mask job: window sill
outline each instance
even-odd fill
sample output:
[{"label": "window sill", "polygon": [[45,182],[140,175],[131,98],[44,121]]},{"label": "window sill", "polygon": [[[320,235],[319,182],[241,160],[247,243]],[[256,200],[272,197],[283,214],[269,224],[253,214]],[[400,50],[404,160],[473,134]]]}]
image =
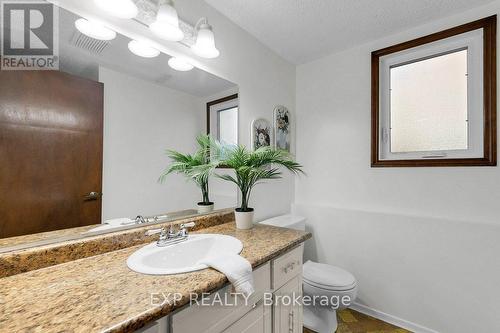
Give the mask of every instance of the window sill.
[{"label": "window sill", "polygon": [[377,159],[372,161],[371,166],[372,168],[387,167],[392,167],[396,168],[401,167],[473,167],[486,166],[493,167],[497,166],[496,154],[495,157],[489,158],[481,158],[459,159],[433,159],[411,160],[381,160]]}]

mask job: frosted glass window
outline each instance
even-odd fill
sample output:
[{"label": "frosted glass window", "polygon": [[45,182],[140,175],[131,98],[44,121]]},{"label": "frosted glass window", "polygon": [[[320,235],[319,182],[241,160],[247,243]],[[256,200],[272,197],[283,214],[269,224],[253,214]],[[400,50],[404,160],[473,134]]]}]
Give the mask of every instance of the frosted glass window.
[{"label": "frosted glass window", "polygon": [[390,68],[390,152],[395,153],[458,150],[468,150],[468,92],[467,75],[468,53],[466,49]]},{"label": "frosted glass window", "polygon": [[453,166],[489,166],[496,165],[496,92],[493,88],[496,83],[496,16],[469,25],[461,26],[381,49],[372,52],[372,106],[371,167],[430,167]]},{"label": "frosted glass window", "polygon": [[238,107],[234,107],[229,109],[218,111],[218,122],[219,126],[218,133],[218,140],[224,143],[234,145],[238,143]]}]

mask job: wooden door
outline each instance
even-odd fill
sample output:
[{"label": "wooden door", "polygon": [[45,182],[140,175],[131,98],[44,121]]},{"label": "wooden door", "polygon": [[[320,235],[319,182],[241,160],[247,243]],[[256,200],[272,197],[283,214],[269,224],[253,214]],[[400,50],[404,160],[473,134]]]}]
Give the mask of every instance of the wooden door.
[{"label": "wooden door", "polygon": [[[55,71],[0,71],[0,238],[29,234],[100,223],[101,217],[102,157],[103,123],[103,84]],[[98,193],[90,197],[85,197],[92,192]]]}]

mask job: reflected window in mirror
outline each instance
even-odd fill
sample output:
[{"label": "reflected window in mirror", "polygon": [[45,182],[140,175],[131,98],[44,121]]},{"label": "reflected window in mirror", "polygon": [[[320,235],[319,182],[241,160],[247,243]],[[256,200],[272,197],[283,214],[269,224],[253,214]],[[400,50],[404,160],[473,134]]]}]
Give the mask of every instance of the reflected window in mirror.
[{"label": "reflected window in mirror", "polygon": [[223,143],[231,145],[238,145],[238,113],[239,109],[238,102],[238,94],[233,95],[229,96],[213,101],[207,103],[207,133],[211,135],[218,140]]},{"label": "reflected window in mirror", "polygon": [[233,108],[221,110],[217,112],[218,116],[218,126],[217,139],[222,142],[226,142],[232,144],[237,144],[238,140],[237,123],[238,125],[238,107],[231,107]]}]

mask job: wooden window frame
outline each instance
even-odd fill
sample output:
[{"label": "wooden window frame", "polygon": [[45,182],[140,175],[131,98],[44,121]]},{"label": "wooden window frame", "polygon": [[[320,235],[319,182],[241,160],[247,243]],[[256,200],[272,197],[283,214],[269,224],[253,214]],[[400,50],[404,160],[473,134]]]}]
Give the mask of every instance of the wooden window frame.
[{"label": "wooden window frame", "polygon": [[[239,97],[238,93],[228,96],[212,101],[208,102],[206,105],[206,119],[207,123],[206,126],[207,126],[206,130],[208,135],[210,135],[211,122],[210,121],[211,116],[211,112],[210,110],[213,105],[215,105],[227,102],[233,100],[238,99]],[[225,165],[221,165],[216,168],[225,169],[229,169],[229,167]],[[238,104],[238,113],[239,111],[239,102]],[[238,130],[238,134],[239,136],[239,132]],[[238,140],[239,142],[239,137]]]},{"label": "wooden window frame", "polygon": [[[449,167],[472,166],[497,166],[497,131],[496,108],[497,99],[496,76],[496,43],[497,15],[489,17],[429,35],[372,52],[371,62],[372,72],[371,85],[372,103],[371,108],[372,112],[371,129],[371,167]],[[483,132],[484,142],[483,147],[485,155],[481,158],[466,158],[410,160],[380,160],[380,81],[380,58],[389,55],[472,31],[483,29],[483,55],[484,123]]]},{"label": "wooden window frame", "polygon": [[207,129],[207,134],[210,134],[210,129],[211,125],[210,121],[211,115],[210,108],[214,105],[220,104],[226,102],[233,100],[238,99],[238,93],[209,102],[206,105],[206,109]]}]

